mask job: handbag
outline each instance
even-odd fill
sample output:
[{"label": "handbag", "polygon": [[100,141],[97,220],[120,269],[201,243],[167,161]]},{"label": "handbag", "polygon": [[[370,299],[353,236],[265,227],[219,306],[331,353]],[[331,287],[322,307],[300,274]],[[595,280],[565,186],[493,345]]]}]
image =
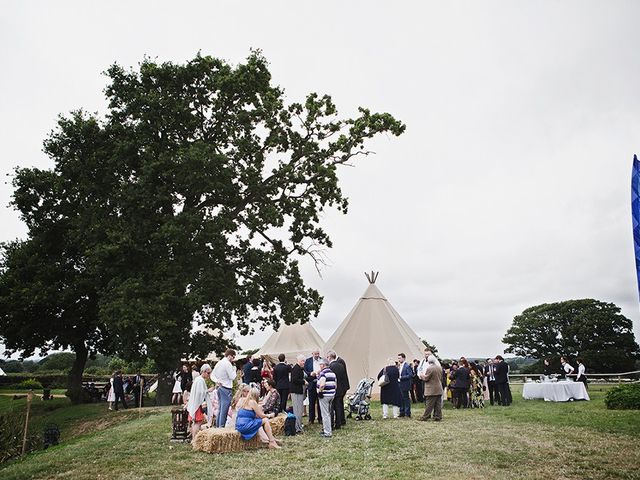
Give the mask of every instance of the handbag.
[{"label": "handbag", "polygon": [[383,372],[383,373],[383,374],[377,381],[377,383],[379,387],[383,387],[390,383],[389,378],[386,372],[386,366]]}]

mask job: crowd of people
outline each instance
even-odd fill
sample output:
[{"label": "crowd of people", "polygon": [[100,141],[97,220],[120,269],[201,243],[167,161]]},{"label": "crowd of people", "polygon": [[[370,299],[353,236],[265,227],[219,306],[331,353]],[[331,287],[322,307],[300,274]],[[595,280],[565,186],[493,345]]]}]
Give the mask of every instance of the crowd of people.
[{"label": "crowd of people", "polygon": [[124,376],[120,370],[114,372],[108,384],[105,385],[105,394],[108,405],[108,409],[118,411],[118,404],[121,403],[124,409],[128,409],[127,396],[133,396],[134,407],[144,407],[144,397],[142,389],[144,385],[145,380],[139,370],[135,376]]},{"label": "crowd of people", "polygon": [[[319,350],[314,350],[309,357],[298,355],[294,364],[287,364],[285,354],[280,354],[277,362],[272,363],[269,358],[254,358],[250,356],[237,363],[234,349],[228,349],[214,368],[205,363],[199,368],[185,363],[175,372],[172,403],[181,404],[188,413],[192,438],[203,428],[214,427],[234,427],[246,440],[257,436],[272,448],[280,448],[280,441],[273,436],[270,419],[285,411],[295,418],[295,433],[305,432],[303,418],[307,417],[308,424],[322,424],[321,435],[329,439],[335,430],[345,427],[345,395],[350,388],[346,362],[333,351],[329,351],[321,358]],[[425,408],[419,420],[442,421],[442,408],[445,402],[450,402],[453,408],[484,408],[487,401],[490,405],[509,406],[512,402],[509,380],[509,367],[502,356],[498,355],[483,362],[469,361],[464,357],[442,364],[428,347],[424,352],[424,358],[408,361],[404,353],[400,353],[394,358],[389,358],[377,375],[383,418],[412,418],[412,404],[424,403]],[[111,380],[108,395],[109,409],[118,409],[118,403],[127,408],[125,395],[128,391],[134,394],[137,407],[142,405],[141,387],[145,380],[139,373],[133,378],[123,378],[121,372],[115,372]],[[562,356],[560,375],[574,375],[575,368]],[[586,382],[585,367],[579,358],[576,380]],[[545,375],[552,375],[550,360],[545,359]],[[238,387],[233,395],[234,383]]]},{"label": "crowd of people", "polygon": [[[272,448],[280,448],[280,441],[273,437],[269,420],[282,412],[287,412],[295,418],[295,434],[304,432],[303,418],[307,416],[308,424],[318,423],[322,425],[321,435],[328,438],[332,436],[334,430],[342,428],[346,425],[344,409],[344,398],[349,387],[346,362],[334,352],[327,352],[325,358],[320,357],[319,350],[312,351],[309,357],[300,354],[293,365],[286,363],[285,354],[280,354],[277,363],[272,364],[268,358],[246,358],[241,366],[241,382],[232,396],[234,384],[238,375],[235,350],[228,349],[221,360],[216,363],[213,369],[208,363],[201,366],[198,374],[193,374],[191,368],[186,364],[175,374],[174,401],[181,401],[188,412],[192,438],[203,428],[216,427],[234,427],[246,439],[257,436]],[[206,382],[211,379],[213,387]]]},{"label": "crowd of people", "polygon": [[405,353],[401,353],[394,359],[388,359],[387,364],[378,374],[383,419],[389,418],[390,410],[394,418],[411,417],[411,404],[425,402],[425,412],[420,419],[427,420],[433,415],[435,421],[441,420],[441,408],[444,401],[450,401],[454,408],[483,408],[486,401],[496,405],[509,406],[512,400],[508,377],[509,369],[508,365],[500,355],[483,363],[476,361],[470,362],[464,357],[442,365],[429,349],[425,349],[423,360],[414,359],[411,364],[407,362]]}]

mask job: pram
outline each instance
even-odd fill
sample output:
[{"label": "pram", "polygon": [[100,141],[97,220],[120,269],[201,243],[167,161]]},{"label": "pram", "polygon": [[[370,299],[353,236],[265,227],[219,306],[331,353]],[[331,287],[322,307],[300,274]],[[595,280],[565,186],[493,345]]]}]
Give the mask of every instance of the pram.
[{"label": "pram", "polygon": [[346,417],[351,418],[354,413],[356,414],[355,419],[358,420],[370,420],[371,416],[369,412],[370,406],[371,394],[374,383],[374,379],[368,378],[364,378],[359,381],[355,393],[348,397],[348,405],[344,406],[348,408]]}]

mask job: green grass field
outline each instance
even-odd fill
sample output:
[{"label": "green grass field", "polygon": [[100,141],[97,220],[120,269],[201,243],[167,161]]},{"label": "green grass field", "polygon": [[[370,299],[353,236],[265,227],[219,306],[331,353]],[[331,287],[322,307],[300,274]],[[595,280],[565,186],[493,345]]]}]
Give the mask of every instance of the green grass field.
[{"label": "green grass field", "polygon": [[192,451],[188,445],[170,444],[170,416],[168,407],[148,409],[140,419],[135,412],[106,412],[103,405],[61,408],[50,413],[67,422],[68,434],[61,445],[31,454],[24,459],[11,462],[0,468],[0,476],[3,480],[32,478],[113,479],[187,479],[212,476],[224,479],[289,477],[375,479],[400,478],[485,479],[640,479],[640,411],[607,411],[603,405],[604,387],[591,386],[592,402],[556,403],[522,400],[519,387],[513,387],[515,403],[510,407],[488,407],[483,410],[445,410],[443,422],[435,423],[406,419],[382,420],[379,405],[373,404],[373,421],[350,421],[346,429],[338,431],[331,440],[319,438],[320,426],[312,425],[304,435],[285,439],[285,447],[279,451],[263,450],[221,455],[210,455]]}]

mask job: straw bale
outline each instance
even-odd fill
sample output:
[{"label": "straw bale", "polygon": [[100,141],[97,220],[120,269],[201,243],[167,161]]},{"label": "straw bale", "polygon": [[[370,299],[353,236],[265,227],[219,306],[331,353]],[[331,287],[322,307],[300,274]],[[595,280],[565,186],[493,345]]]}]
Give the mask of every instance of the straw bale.
[{"label": "straw bale", "polygon": [[[266,447],[267,445],[260,441],[258,435],[249,440],[243,440],[239,432],[231,428],[207,428],[209,429],[200,430],[192,442],[192,447],[194,450],[201,451],[208,453],[216,453],[235,452]],[[282,435],[284,428],[285,415],[282,415],[270,420],[273,432],[276,437]]]}]

